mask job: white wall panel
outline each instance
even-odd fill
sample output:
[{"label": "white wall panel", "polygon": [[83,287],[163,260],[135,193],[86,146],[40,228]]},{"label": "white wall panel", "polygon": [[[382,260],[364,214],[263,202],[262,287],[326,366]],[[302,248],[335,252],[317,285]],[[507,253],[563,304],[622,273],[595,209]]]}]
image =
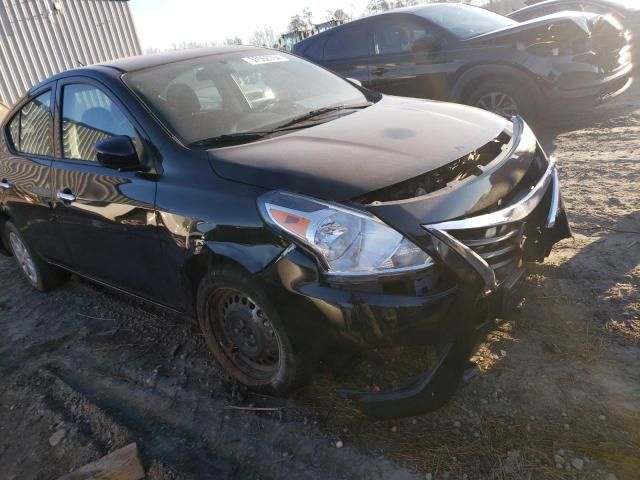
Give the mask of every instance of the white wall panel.
[{"label": "white wall panel", "polygon": [[141,54],[141,47],[134,27],[128,2],[120,0],[0,0],[0,102],[11,105],[33,86],[50,75],[81,66]]}]

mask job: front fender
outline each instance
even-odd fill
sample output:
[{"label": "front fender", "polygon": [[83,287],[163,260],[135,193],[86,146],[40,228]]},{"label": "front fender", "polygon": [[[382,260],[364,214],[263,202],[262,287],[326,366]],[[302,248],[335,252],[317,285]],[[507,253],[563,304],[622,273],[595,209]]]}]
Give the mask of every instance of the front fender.
[{"label": "front fender", "polygon": [[216,256],[223,259],[227,259],[241,266],[252,275],[254,275],[262,271],[273,262],[278,259],[285,249],[283,245],[269,244],[263,244],[255,245],[230,242],[216,241],[204,241],[204,247]]}]

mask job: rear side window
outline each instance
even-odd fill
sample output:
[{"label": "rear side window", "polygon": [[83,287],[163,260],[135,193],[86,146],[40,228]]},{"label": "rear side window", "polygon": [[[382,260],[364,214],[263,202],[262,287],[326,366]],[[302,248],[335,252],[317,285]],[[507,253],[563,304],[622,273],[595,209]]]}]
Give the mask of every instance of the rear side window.
[{"label": "rear side window", "polygon": [[63,94],[62,117],[62,147],[63,157],[69,159],[96,161],[95,144],[108,138],[124,135],[130,137],[136,143],[136,133],[134,128],[122,112],[106,94],[94,86],[82,84],[72,84],[64,87]]},{"label": "rear side window", "polygon": [[365,57],[369,55],[369,47],[367,29],[367,25],[355,25],[355,26],[344,28],[330,35],[326,42],[324,50],[324,60],[332,60]]},{"label": "rear side window", "polygon": [[49,91],[40,95],[22,107],[18,113],[11,121],[8,126],[8,132],[13,146],[18,152],[28,154],[46,156],[53,156],[51,132],[52,123],[51,110],[51,92]]},{"label": "rear side window", "polygon": [[393,17],[376,23],[373,30],[374,51],[375,55],[381,55],[403,53],[412,52],[414,43],[418,40],[425,38],[433,39],[434,36],[424,21],[420,21],[412,17],[406,16],[400,17]]}]

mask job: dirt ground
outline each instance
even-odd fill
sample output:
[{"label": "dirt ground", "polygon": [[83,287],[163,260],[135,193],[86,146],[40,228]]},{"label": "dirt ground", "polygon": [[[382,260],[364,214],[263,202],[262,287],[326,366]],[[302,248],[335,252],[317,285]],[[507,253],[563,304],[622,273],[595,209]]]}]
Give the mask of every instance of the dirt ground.
[{"label": "dirt ground", "polygon": [[[574,239],[563,241],[545,264],[532,266],[525,285],[526,299],[519,313],[501,324],[479,348],[476,360],[482,372],[443,409],[429,415],[397,421],[371,422],[334,394],[336,375],[321,371],[312,384],[284,400],[249,395],[237,389],[213,362],[195,325],[77,278],[47,296],[30,290],[11,259],[0,258],[0,479],[54,479],[135,440],[138,444],[150,479],[269,478],[466,479],[640,479],[640,83],[608,105],[575,118],[560,120],[538,134],[547,149],[558,158],[565,201],[574,230]],[[261,411],[237,410],[237,406],[266,408]],[[376,388],[374,374],[369,385]]]}]

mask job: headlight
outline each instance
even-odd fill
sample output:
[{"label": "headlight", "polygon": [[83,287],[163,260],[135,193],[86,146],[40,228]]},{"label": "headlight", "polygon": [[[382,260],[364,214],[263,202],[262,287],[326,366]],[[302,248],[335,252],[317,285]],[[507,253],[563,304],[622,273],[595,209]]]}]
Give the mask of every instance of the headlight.
[{"label": "headlight", "polygon": [[368,213],[290,193],[275,191],[261,196],[258,200],[258,206],[265,220],[280,231],[302,243],[313,251],[322,262],[327,272],[336,275],[369,275],[423,269],[433,265],[433,261],[430,256],[402,235]]}]

